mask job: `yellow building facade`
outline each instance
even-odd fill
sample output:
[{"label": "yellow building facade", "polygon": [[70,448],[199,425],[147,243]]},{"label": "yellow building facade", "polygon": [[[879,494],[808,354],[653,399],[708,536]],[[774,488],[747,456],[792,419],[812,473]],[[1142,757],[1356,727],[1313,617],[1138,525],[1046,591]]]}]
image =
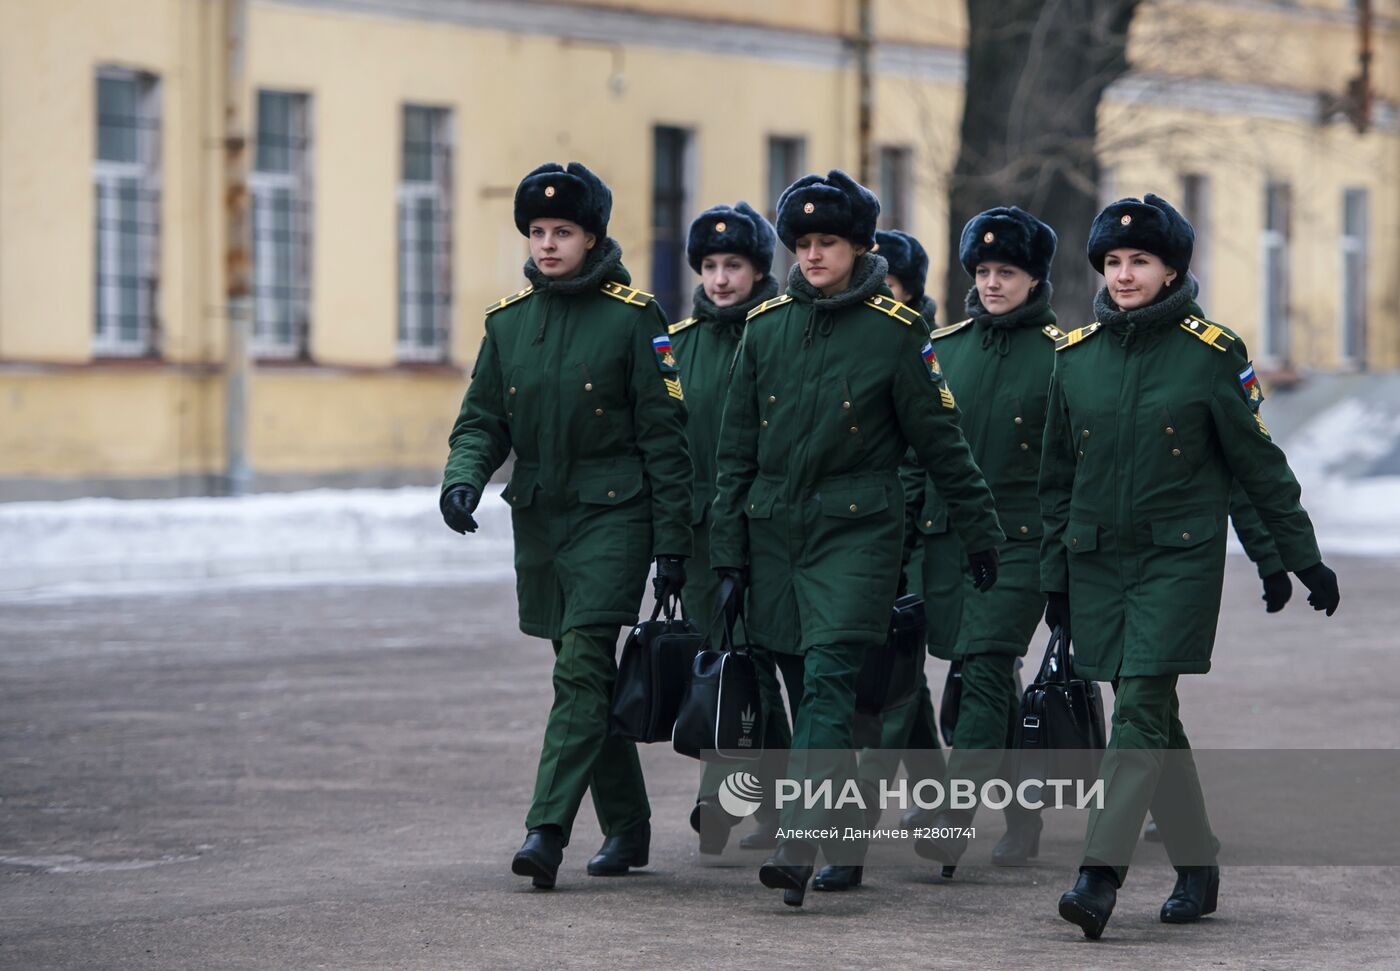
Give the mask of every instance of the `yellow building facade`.
[{"label": "yellow building facade", "polygon": [[[614,190],[611,228],[638,283],[682,313],[695,281],[679,257],[689,219],[707,206],[742,199],[770,211],[777,191],[798,174],[860,164],[856,0],[553,0],[249,0],[239,44],[253,214],[253,361],[246,406],[247,451],[258,488],[434,481],[482,331],[482,306],[519,287],[526,248],[510,217],[515,182],[540,161],[582,160]],[[225,182],[226,0],[0,0],[0,498],[199,494],[223,489],[228,418]],[[1134,26],[1129,56],[1135,71],[1112,88],[1100,116],[1107,197],[1154,191],[1186,205],[1202,233],[1198,266],[1208,313],[1244,335],[1262,365],[1284,373],[1400,365],[1400,1],[1375,3],[1372,125],[1364,135],[1318,108],[1357,71],[1358,17],[1349,0],[1206,0],[1151,5]],[[959,0],[873,0],[871,179],[893,221],[926,241],[937,281],[947,263],[945,177],[956,157],[966,24]]]}]

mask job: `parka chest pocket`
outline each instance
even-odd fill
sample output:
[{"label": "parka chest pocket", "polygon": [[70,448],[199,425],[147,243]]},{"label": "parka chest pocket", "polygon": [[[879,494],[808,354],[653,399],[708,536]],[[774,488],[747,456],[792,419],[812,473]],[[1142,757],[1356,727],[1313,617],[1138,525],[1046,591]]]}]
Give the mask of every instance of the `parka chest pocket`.
[{"label": "parka chest pocket", "polygon": [[828,488],[823,489],[820,495],[820,504],[823,515],[842,519],[860,519],[889,509],[888,490],[884,485],[875,485]]}]

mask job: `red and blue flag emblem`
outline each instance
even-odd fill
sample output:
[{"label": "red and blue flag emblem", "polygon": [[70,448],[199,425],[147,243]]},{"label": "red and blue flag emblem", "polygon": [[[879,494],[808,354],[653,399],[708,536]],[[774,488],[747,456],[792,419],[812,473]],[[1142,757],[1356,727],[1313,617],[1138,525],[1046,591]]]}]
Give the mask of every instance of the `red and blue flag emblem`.
[{"label": "red and blue flag emblem", "polygon": [[672,343],[669,335],[658,335],[651,340],[659,369],[664,373],[677,373],[679,368],[674,356]]},{"label": "red and blue flag emblem", "polygon": [[1242,389],[1252,410],[1257,412],[1264,399],[1262,388],[1251,361],[1238,375]]},{"label": "red and blue flag emblem", "polygon": [[932,346],[931,342],[926,342],[922,349],[922,355],[924,363],[932,380],[936,383],[940,383],[943,378],[940,366]]}]

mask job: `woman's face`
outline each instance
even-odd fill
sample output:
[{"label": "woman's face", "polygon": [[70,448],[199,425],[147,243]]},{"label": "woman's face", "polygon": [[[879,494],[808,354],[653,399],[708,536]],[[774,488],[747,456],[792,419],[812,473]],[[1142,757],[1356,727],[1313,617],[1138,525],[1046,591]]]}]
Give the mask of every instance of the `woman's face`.
[{"label": "woman's face", "polygon": [[1033,288],[1040,282],[1023,269],[1010,263],[991,261],[978,263],[975,269],[975,286],[982,305],[990,314],[999,315],[1015,310],[1026,303]]},{"label": "woman's face", "polygon": [[885,281],[895,299],[904,304],[909,304],[910,300],[910,295],[901,282],[895,276],[886,274]]},{"label": "woman's face", "polygon": [[556,279],[567,279],[577,275],[587,254],[596,244],[596,235],[586,232],[577,224],[567,220],[548,218],[531,220],[529,227],[529,242],[530,254],[536,266],[545,276]]},{"label": "woman's face", "polygon": [[1105,256],[1103,272],[1110,297],[1121,310],[1129,310],[1149,305],[1155,300],[1163,289],[1178,277],[1177,271],[1169,267],[1156,255],[1132,248],[1122,248],[1109,251]]},{"label": "woman's face", "polygon": [[803,276],[814,287],[831,296],[844,290],[850,281],[856,257],[865,252],[865,248],[857,246],[845,238],[832,234],[811,233],[797,238],[795,250]]},{"label": "woman's face", "polygon": [[757,272],[752,262],[744,256],[730,253],[716,253],[703,257],[701,265],[702,284],[706,295],[717,307],[726,307],[740,304],[749,298],[756,283],[763,279],[763,274]]}]

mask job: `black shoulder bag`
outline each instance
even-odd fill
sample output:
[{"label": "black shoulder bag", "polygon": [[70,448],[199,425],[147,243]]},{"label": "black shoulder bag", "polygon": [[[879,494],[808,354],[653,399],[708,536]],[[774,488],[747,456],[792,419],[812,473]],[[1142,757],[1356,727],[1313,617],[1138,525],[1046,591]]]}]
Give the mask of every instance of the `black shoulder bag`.
[{"label": "black shoulder bag", "polygon": [[645,743],[670,739],[692,661],[705,641],[696,625],[686,617],[679,596],[672,594],[657,600],[651,619],[637,624],[630,632],[623,646],[613,693],[610,718],[610,735]]},{"label": "black shoulder bag", "polygon": [[729,607],[734,594],[733,583],[721,584],[718,613],[709,627],[712,632],[718,629],[721,635],[720,651],[710,648],[708,635],[702,648],[694,657],[676,718],[672,737],[673,747],[680,754],[709,761],[750,761],[762,757],[765,713],[756,664],[747,645],[736,646],[733,642],[733,628],[739,612]]},{"label": "black shoulder bag", "polygon": [[916,594],[907,594],[897,599],[892,610],[889,632],[885,643],[868,649],[857,680],[856,693],[856,711],[867,714],[878,714],[907,703],[916,694],[918,674],[922,670],[926,654],[925,644],[926,622],[923,598]]},{"label": "black shoulder bag", "polygon": [[1017,742],[1021,779],[1093,779],[1096,775],[1106,741],[1105,719],[1101,692],[1098,683],[1074,677],[1070,640],[1059,627],[1053,631],[1038,673],[1022,696]]}]

